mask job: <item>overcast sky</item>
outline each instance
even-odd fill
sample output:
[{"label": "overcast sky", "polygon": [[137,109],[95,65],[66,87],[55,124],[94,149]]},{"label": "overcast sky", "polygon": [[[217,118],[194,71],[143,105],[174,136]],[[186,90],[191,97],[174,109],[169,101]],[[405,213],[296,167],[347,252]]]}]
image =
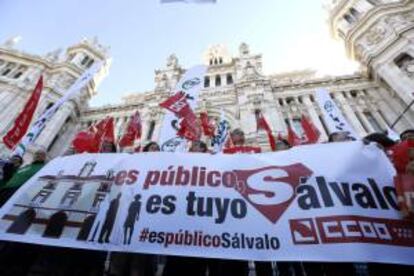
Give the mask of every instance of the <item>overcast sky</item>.
[{"label": "overcast sky", "polygon": [[22,39],[17,48],[33,54],[44,54],[58,48],[66,48],[78,42],[84,37],[97,37],[102,44],[111,47],[110,54],[113,59],[109,75],[101,84],[98,95],[90,102],[94,106],[119,103],[123,95],[151,90],[154,86],[154,69],[165,67],[166,59],[172,52],[176,54],[181,65],[189,67],[202,62],[202,55],[209,45],[218,44],[226,45],[230,53],[236,55],[241,41],[250,44],[251,52],[263,54],[263,66],[266,74],[310,68],[316,69],[320,75],[334,75],[351,73],[357,69],[357,65],[346,58],[343,44],[331,38],[326,21],[327,13],[322,6],[322,0],[218,0],[216,4],[161,4],[156,0],[0,0],[0,40],[5,40],[18,34]]}]

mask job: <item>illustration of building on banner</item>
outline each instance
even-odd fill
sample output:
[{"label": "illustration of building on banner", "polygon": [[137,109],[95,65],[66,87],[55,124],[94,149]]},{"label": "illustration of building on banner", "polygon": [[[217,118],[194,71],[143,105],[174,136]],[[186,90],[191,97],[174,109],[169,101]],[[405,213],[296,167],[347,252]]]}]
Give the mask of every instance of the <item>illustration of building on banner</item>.
[{"label": "illustration of building on banner", "polygon": [[[37,179],[38,189],[31,189],[21,196],[10,210],[10,212],[3,217],[4,221],[9,221],[6,232],[23,235],[31,230],[41,233],[43,237],[58,238],[62,236],[75,236],[79,240],[87,240],[91,231],[101,203],[111,191],[113,183],[113,171],[109,170],[105,175],[93,175],[97,163],[93,160],[85,163],[77,175],[66,175],[63,170],[56,175],[46,175],[42,176]],[[28,203],[28,197],[30,200],[30,204],[20,204],[19,201]]]}]

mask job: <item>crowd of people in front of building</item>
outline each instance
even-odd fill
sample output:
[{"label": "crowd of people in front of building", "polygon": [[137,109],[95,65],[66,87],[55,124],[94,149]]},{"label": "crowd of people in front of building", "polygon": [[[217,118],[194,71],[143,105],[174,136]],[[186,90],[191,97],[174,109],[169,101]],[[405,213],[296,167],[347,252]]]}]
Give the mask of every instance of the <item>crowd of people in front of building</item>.
[{"label": "crowd of people in front of building", "polygon": [[[160,275],[169,276],[173,275],[216,276],[225,276],[229,275],[246,276],[254,270],[256,276],[273,275],[283,276],[288,275],[303,276],[324,275],[328,276],[353,275],[389,275],[393,272],[397,275],[414,275],[414,269],[408,266],[385,264],[324,263],[308,262],[255,262],[188,257],[166,256],[159,256],[147,254],[123,253],[113,253],[64,248],[58,248],[36,245],[1,242],[0,247],[0,275],[25,275],[36,272],[36,266],[42,275],[102,275],[141,275],[145,276]],[[9,160],[1,161],[0,178],[0,206],[3,206],[18,189],[44,166],[46,162],[46,151],[40,150],[35,152],[33,162],[22,167],[23,158],[14,154]],[[402,133],[398,142],[392,140],[384,133],[374,133],[367,136],[362,140],[367,144],[373,142],[386,153],[395,166],[398,175],[405,175],[414,176],[414,129],[409,129]],[[244,133],[239,129],[234,129],[231,134],[232,147],[222,152],[229,154],[262,152],[259,147],[246,146]],[[206,143],[199,141],[191,142],[189,152],[207,154],[211,153]],[[345,131],[330,134],[328,142],[345,142],[354,140]],[[117,153],[117,148],[113,142],[104,141],[101,147],[100,153]],[[150,142],[142,148],[142,152],[160,152],[160,146],[155,142]],[[287,140],[279,139],[276,146],[277,151],[287,150],[292,148]],[[70,148],[64,155],[70,155],[76,153]]]}]

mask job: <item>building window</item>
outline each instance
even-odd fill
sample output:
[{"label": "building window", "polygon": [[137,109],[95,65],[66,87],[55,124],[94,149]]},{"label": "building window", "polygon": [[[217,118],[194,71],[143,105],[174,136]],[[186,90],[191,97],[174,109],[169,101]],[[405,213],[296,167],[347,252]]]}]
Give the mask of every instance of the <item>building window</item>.
[{"label": "building window", "polygon": [[81,65],[85,65],[89,62],[90,58],[87,56],[86,56],[82,59],[81,64]]},{"label": "building window", "polygon": [[232,85],[233,83],[233,79],[232,74],[227,74],[226,79],[227,85]]},{"label": "building window", "polygon": [[364,114],[366,117],[368,121],[377,133],[378,132],[383,132],[383,130],[379,123],[378,122],[375,118],[371,113],[371,112],[366,111],[365,113],[364,111]]},{"label": "building window", "polygon": [[283,106],[284,104],[283,99],[279,99],[279,101],[278,99],[279,105]]},{"label": "building window", "polygon": [[204,81],[204,86],[205,88],[210,87],[210,77],[209,76],[205,76]]},{"label": "building window", "polygon": [[89,68],[93,65],[94,61],[94,59],[90,59],[87,64],[86,67]]},{"label": "building window", "polygon": [[358,95],[357,91],[352,90],[351,92],[350,90],[350,95],[354,98],[356,98]]},{"label": "building window", "polygon": [[14,79],[18,79],[23,73],[21,72],[17,72],[13,77]]},{"label": "building window", "polygon": [[9,68],[7,68],[3,71],[2,76],[6,76],[10,73],[11,69]]},{"label": "building window", "polygon": [[219,59],[219,64],[222,64],[223,62],[223,60],[221,56]]},{"label": "building window", "polygon": [[399,55],[394,61],[398,68],[403,69],[405,68],[405,65],[411,63],[414,59],[413,57],[406,53],[402,53],[404,54]]},{"label": "building window", "polygon": [[217,86],[221,86],[221,79],[220,75],[217,75],[215,78],[215,84],[216,88]]},{"label": "building window", "polygon": [[149,125],[149,128],[147,136],[147,140],[151,140],[151,138],[152,138],[155,127],[155,121],[151,121]]},{"label": "building window", "polygon": [[355,21],[349,14],[345,14],[343,17],[349,24],[353,24]]},{"label": "building window", "polygon": [[357,19],[360,17],[360,12],[359,12],[355,9],[354,8],[350,8],[350,9],[349,11],[352,16]]}]

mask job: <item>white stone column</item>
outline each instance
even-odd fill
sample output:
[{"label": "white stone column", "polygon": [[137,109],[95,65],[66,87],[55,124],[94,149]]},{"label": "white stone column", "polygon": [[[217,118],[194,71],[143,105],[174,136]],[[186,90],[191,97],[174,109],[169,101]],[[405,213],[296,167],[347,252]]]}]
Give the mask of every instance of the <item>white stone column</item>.
[{"label": "white stone column", "polygon": [[366,132],[360,122],[354,111],[345,98],[342,94],[343,93],[334,93],[335,97],[338,101],[340,104],[340,108],[341,106],[344,113],[344,114],[348,120],[351,125],[359,135],[364,136],[366,135]]}]

